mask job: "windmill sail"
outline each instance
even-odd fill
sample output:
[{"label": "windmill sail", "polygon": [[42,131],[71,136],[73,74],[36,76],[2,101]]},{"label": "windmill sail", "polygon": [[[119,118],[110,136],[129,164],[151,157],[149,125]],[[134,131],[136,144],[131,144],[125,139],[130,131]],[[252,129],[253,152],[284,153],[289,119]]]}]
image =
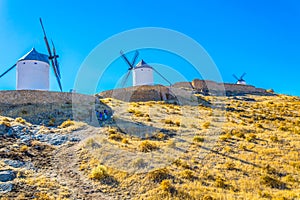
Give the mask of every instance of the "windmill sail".
[{"label": "windmill sail", "polygon": [[4,76],[6,74],[16,66],[16,64],[13,65],[13,66],[8,69],[3,73],[0,75],[0,78]]},{"label": "windmill sail", "polygon": [[44,39],[49,56],[49,60],[51,61],[51,64],[59,86],[59,87],[62,92],[62,87],[60,79],[60,72],[59,72],[57,59],[58,55],[56,55],[56,51],[53,43],[52,41],[53,47],[53,56],[52,54],[48,40],[46,34],[42,21],[41,17],[40,19],[40,23],[44,34]]},{"label": "windmill sail", "polygon": [[139,55],[139,53],[140,52],[136,51],[134,56],[132,60],[132,61],[131,63],[125,55],[123,51],[121,49],[120,53],[125,62],[129,65],[128,70],[128,71],[121,82],[121,87],[123,88],[125,85],[127,81],[132,69],[133,69],[137,59]]}]

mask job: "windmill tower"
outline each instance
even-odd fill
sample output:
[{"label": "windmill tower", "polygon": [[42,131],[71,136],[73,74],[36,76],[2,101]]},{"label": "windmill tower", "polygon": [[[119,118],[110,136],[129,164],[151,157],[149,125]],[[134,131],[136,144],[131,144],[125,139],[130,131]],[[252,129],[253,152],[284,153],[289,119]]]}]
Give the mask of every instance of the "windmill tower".
[{"label": "windmill tower", "polygon": [[143,60],[142,60],[134,67],[133,72],[133,86],[149,85],[153,85],[154,84],[153,77],[153,68],[149,65]]},{"label": "windmill tower", "polygon": [[49,70],[50,66],[48,58],[48,56],[40,53],[38,52],[33,48],[33,49],[21,58],[18,61],[16,65],[17,67],[16,78],[16,89],[19,90],[44,90],[48,91],[49,89]]},{"label": "windmill tower", "polygon": [[233,77],[237,80],[236,84],[242,85],[246,85],[246,81],[242,78],[247,74],[245,73],[243,73],[242,76],[241,75],[239,79],[236,75],[233,74]]},{"label": "windmill tower", "polygon": [[133,86],[150,85],[154,85],[154,81],[153,74],[155,72],[160,76],[167,82],[171,85],[173,84],[169,81],[153,67],[149,65],[143,60],[141,60],[135,67],[135,63],[140,52],[136,51],[131,63],[130,61],[129,61],[123,52],[124,51],[120,51],[120,53],[125,62],[128,64],[128,71],[121,83],[121,85],[123,88],[132,70],[133,72]]},{"label": "windmill tower", "polygon": [[49,55],[42,54],[36,51],[34,48],[18,60],[16,64],[15,64],[4,72],[4,73],[0,75],[0,78],[17,66],[17,70],[16,75],[17,78],[16,83],[16,89],[19,90],[49,90],[49,74],[50,62],[52,67],[58,83],[60,89],[62,92],[62,88],[60,78],[61,80],[59,65],[57,58],[60,57],[56,54],[56,50],[53,42],[52,41],[53,50],[51,51],[43,24],[40,17],[40,21],[44,35],[44,39]]}]

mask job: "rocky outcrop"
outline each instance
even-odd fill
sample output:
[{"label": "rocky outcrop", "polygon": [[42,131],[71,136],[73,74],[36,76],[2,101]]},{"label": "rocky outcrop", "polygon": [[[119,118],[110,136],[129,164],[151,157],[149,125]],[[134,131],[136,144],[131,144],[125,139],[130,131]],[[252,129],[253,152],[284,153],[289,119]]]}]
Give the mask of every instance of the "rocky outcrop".
[{"label": "rocky outcrop", "polygon": [[[39,132],[42,127],[43,126],[29,126],[31,127],[18,125],[17,126],[7,127],[7,131],[5,132],[0,132],[0,136],[11,137],[18,138],[22,142],[28,145],[30,144],[30,141],[35,140],[48,143],[49,144],[54,145],[56,146],[61,145],[67,142],[79,142],[81,138],[75,137],[71,134],[50,133],[55,131],[50,128],[48,133],[47,134]],[[16,166],[22,164],[15,161],[8,161],[9,163],[14,165]],[[0,127],[2,126],[6,126],[4,125],[0,125]]]},{"label": "rocky outcrop", "polygon": [[11,183],[0,183],[0,193],[4,193],[11,192],[13,189],[14,185]]},{"label": "rocky outcrop", "polygon": [[172,87],[188,88],[192,89],[197,93],[199,93],[205,95],[217,95],[236,96],[249,94],[256,95],[263,95],[267,96],[272,95],[274,94],[267,92],[267,90],[259,88],[257,88],[251,85],[229,84],[231,83],[218,83],[213,81],[207,80],[203,80],[195,79],[191,82],[185,82],[175,83]]},{"label": "rocky outcrop", "polygon": [[[68,119],[75,120],[83,121],[89,124],[93,125],[97,125],[98,123],[95,113],[96,110],[107,110],[108,115],[112,116],[112,110],[106,105],[101,102],[94,96],[79,94],[75,93],[53,92],[45,91],[23,90],[18,90],[16,91],[0,91],[0,115],[14,118],[21,117],[27,121],[33,124],[43,124],[53,126],[59,125]],[[1,126],[0,131],[1,133]]]},{"label": "rocky outcrop", "polygon": [[7,170],[5,171],[0,171],[0,182],[5,182],[14,180],[16,177],[15,171],[14,173],[12,170]]},{"label": "rocky outcrop", "polygon": [[146,86],[136,86],[127,88],[117,89],[105,91],[100,93],[99,96],[103,98],[113,98],[128,102],[136,102],[143,101],[141,102],[150,101],[165,101],[174,100],[176,99],[174,95],[175,94],[172,94],[169,88],[161,85],[150,86],[144,85]]}]

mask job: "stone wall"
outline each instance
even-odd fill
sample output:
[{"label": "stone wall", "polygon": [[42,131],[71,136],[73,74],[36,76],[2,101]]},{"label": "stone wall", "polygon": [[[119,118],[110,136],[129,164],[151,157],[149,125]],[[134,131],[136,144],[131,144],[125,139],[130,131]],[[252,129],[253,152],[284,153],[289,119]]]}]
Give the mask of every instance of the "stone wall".
[{"label": "stone wall", "polygon": [[103,111],[104,109],[108,111],[109,115],[112,115],[112,110],[106,105],[102,103],[97,99],[93,96],[86,95],[74,93],[54,92],[43,91],[27,90],[18,90],[16,91],[0,91],[0,115],[16,118],[17,117],[22,117],[27,121],[34,124],[59,125],[64,121],[68,119],[72,119],[86,122],[92,125],[97,125],[98,123],[95,113],[95,110]]}]

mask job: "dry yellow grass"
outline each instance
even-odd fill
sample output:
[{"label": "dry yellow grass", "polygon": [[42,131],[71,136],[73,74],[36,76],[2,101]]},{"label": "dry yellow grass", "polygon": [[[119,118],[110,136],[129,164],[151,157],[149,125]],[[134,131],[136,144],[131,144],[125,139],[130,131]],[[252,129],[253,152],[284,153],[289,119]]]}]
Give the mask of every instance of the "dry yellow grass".
[{"label": "dry yellow grass", "polygon": [[[170,162],[163,168],[159,168],[139,174],[135,173],[120,177],[116,176],[121,185],[119,193],[126,193],[130,191],[134,191],[133,199],[261,199],[265,198],[282,199],[300,199],[300,137],[299,133],[300,127],[300,102],[299,98],[281,95],[272,97],[256,96],[248,96],[256,100],[251,102],[220,97],[226,105],[227,111],[214,109],[198,105],[196,113],[194,106],[182,106],[166,104],[159,102],[127,103],[112,99],[103,100],[119,112],[115,114],[123,117],[122,119],[136,122],[177,133],[182,140],[177,141],[177,136],[167,136],[163,133],[148,135],[148,140],[142,140],[135,137],[127,138],[128,143],[110,143],[112,148],[138,152],[155,154],[155,149],[163,150],[164,148],[175,149],[186,144],[186,153],[169,155]],[[141,167],[147,164],[147,157],[134,160],[134,165]],[[147,144],[154,144],[155,148],[141,150],[141,146],[152,146]],[[204,97],[208,101],[217,101],[218,97]],[[106,187],[107,191],[116,191],[112,188]],[[226,121],[219,120],[223,115]],[[145,116],[149,117],[152,121],[147,121]],[[92,155],[92,151],[84,153]],[[205,157],[197,156],[205,153]],[[213,149],[204,149],[209,146]],[[118,167],[113,170],[118,171]]]}]

